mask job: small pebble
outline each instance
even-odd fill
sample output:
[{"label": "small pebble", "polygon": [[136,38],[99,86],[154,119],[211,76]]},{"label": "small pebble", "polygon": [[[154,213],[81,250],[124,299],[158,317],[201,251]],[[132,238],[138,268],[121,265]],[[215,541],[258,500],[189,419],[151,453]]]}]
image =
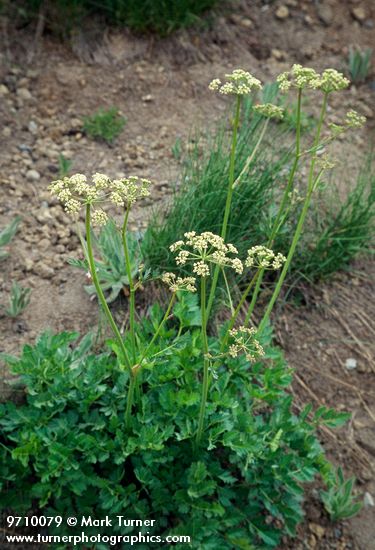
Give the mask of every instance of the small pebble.
[{"label": "small pebble", "polygon": [[282,5],[276,10],[275,15],[277,18],[282,20],[287,18],[289,15],[289,10],[287,6],[283,5]]},{"label": "small pebble", "polygon": [[40,176],[39,172],[33,169],[26,171],[26,176],[27,180],[32,181],[36,181],[40,180]]},{"label": "small pebble", "polygon": [[364,505],[366,508],[369,507],[374,507],[375,505],[374,500],[372,496],[369,492],[365,492],[363,499]]}]

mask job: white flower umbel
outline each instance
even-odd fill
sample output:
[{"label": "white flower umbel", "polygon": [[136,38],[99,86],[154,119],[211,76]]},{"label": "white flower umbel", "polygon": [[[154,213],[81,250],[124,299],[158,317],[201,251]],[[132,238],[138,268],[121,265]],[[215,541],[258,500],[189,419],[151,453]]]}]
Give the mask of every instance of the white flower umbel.
[{"label": "white flower umbel", "polygon": [[233,343],[229,347],[229,356],[236,357],[241,353],[245,354],[247,360],[251,362],[263,356],[264,356],[264,349],[256,338],[256,334],[257,332],[255,328],[248,328],[241,325],[239,328],[230,330],[229,334],[233,339]]},{"label": "white flower umbel", "polygon": [[161,277],[162,281],[169,286],[169,290],[174,293],[178,291],[196,292],[196,288],[195,284],[196,280],[194,277],[189,277],[181,278],[183,277],[178,277],[174,274],[169,272],[165,272]]},{"label": "white flower umbel", "polygon": [[280,253],[275,254],[272,250],[262,245],[258,245],[254,246],[247,251],[247,257],[245,261],[245,266],[252,268],[252,267],[261,268],[268,270],[276,270],[280,268],[286,260],[286,257]]},{"label": "white flower umbel", "polygon": [[350,85],[350,81],[340,72],[334,69],[330,68],[324,71],[319,77],[318,82],[316,88],[321,90],[326,93],[330,93],[335,91],[339,91],[345,89]]},{"label": "white flower umbel", "polygon": [[317,73],[314,69],[295,64],[290,71],[284,72],[277,77],[277,81],[282,92],[286,92],[292,87],[300,89],[313,89],[320,90],[327,94],[345,89],[349,86],[350,82],[344,75],[336,70],[331,68],[324,70],[322,74]]},{"label": "white flower umbel", "polygon": [[204,232],[200,234],[196,234],[196,232],[192,231],[184,234],[185,240],[179,240],[170,246],[171,252],[177,252],[176,261],[177,265],[193,264],[193,272],[202,277],[206,277],[210,275],[210,271],[209,264],[214,264],[223,267],[228,267],[241,274],[243,270],[243,263],[236,257],[231,257],[238,253],[236,247],[229,243],[225,243],[223,238],[210,232]]},{"label": "white flower umbel", "polygon": [[218,79],[214,79],[209,86],[209,90],[216,91],[224,95],[234,95],[241,96],[250,94],[254,90],[259,90],[263,87],[260,81],[248,72],[241,69],[236,69],[230,74],[225,75],[227,81],[223,83]]},{"label": "white flower umbel", "polygon": [[280,91],[286,92],[292,87],[300,89],[311,88],[315,89],[319,78],[319,74],[312,68],[304,67],[298,64],[294,64],[291,70],[280,74],[277,78],[277,81],[279,85]]},{"label": "white flower umbel", "polygon": [[267,118],[273,118],[281,120],[284,116],[284,111],[282,108],[271,103],[268,103],[264,104],[258,104],[253,106],[253,110],[257,113]]},{"label": "white flower umbel", "polygon": [[66,212],[76,218],[80,211],[81,207],[88,204],[96,208],[92,212],[92,220],[95,225],[104,225],[108,219],[107,214],[97,206],[107,203],[111,203],[117,206],[130,208],[137,200],[150,195],[149,187],[151,183],[149,180],[133,176],[119,180],[112,181],[108,176],[100,173],[95,173],[92,177],[91,183],[88,183],[86,176],[82,174],[77,174],[52,182],[49,188],[52,194],[56,196],[63,205]]}]

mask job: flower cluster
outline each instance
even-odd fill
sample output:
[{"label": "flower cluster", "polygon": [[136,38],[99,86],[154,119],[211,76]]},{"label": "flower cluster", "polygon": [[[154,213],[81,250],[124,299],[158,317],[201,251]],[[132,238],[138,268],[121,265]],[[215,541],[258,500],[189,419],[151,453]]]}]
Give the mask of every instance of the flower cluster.
[{"label": "flower cluster", "polygon": [[237,329],[233,329],[229,331],[230,336],[234,339],[234,343],[230,345],[229,350],[229,354],[233,357],[237,357],[240,353],[244,353],[248,361],[254,361],[258,358],[264,356],[264,350],[259,341],[255,338],[256,332],[256,328],[248,328],[241,326]]},{"label": "flower cluster", "polygon": [[366,121],[366,117],[359,115],[355,110],[351,110],[347,112],[346,117],[343,124],[340,125],[332,123],[329,126],[331,130],[332,134],[331,138],[335,138],[343,133],[348,130],[353,129],[357,129],[362,128]]},{"label": "flower cluster", "polygon": [[319,87],[323,92],[330,93],[334,91],[339,91],[345,89],[349,86],[350,82],[343,74],[334,69],[326,69],[322,74],[319,79]]},{"label": "flower cluster", "polygon": [[111,202],[118,206],[132,206],[138,199],[146,197],[150,195],[149,188],[151,184],[149,180],[135,176],[130,176],[132,177],[112,181],[112,190],[110,196]]},{"label": "flower cluster", "polygon": [[325,154],[318,158],[318,159],[317,163],[321,170],[329,170],[333,169],[336,165],[336,162],[330,158],[327,154]]},{"label": "flower cluster", "polygon": [[280,74],[277,78],[277,80],[279,87],[282,92],[287,92],[292,86],[299,89],[310,88],[316,89],[319,77],[319,74],[315,70],[311,68],[303,67],[298,64],[294,64],[291,70]]},{"label": "flower cluster", "polygon": [[[52,182],[49,189],[62,203],[66,212],[76,218],[83,205],[96,205],[108,202],[115,204],[117,206],[125,206],[130,207],[137,199],[150,195],[149,188],[151,181],[133,176],[119,180],[112,180],[107,176],[101,173],[97,173],[92,176],[92,180],[89,184],[85,175],[81,174],[77,174]],[[92,220],[95,225],[104,225],[108,219],[107,214],[100,208],[97,207],[92,213]]]},{"label": "flower cluster", "polygon": [[254,267],[272,270],[278,270],[286,260],[286,257],[280,253],[275,254],[273,251],[261,245],[257,245],[248,250],[247,253],[248,255],[245,261],[246,267]]},{"label": "flower cluster", "polygon": [[194,277],[186,277],[184,278],[178,277],[174,274],[169,272],[165,272],[161,277],[162,281],[169,286],[169,290],[173,292],[181,291],[196,292],[196,288],[195,284],[196,280]]},{"label": "flower cluster", "polygon": [[209,89],[213,91],[217,91],[224,95],[240,95],[240,96],[249,94],[252,90],[261,89],[262,87],[261,82],[249,73],[241,69],[236,69],[230,74],[225,75],[227,82],[223,83],[219,79],[215,79],[209,84]]},{"label": "flower cluster", "polygon": [[281,92],[287,92],[292,87],[300,89],[305,89],[305,88],[322,90],[323,92],[328,93],[345,89],[349,86],[350,82],[343,74],[334,69],[327,69],[321,74],[317,73],[314,69],[295,64],[290,71],[282,73],[277,78]]},{"label": "flower cluster", "polygon": [[275,118],[280,120],[283,119],[284,115],[284,111],[282,108],[275,105],[271,103],[268,103],[264,104],[258,104],[253,106],[253,110],[259,114],[260,114],[265,117],[270,118]]},{"label": "flower cluster", "polygon": [[358,114],[355,110],[351,110],[347,112],[346,116],[345,123],[348,129],[349,128],[354,129],[363,127],[366,121],[366,117]]},{"label": "flower cluster", "polygon": [[204,232],[201,234],[192,231],[184,234],[185,240],[179,240],[170,246],[171,252],[178,252],[175,262],[179,265],[184,265],[188,262],[193,262],[193,272],[202,277],[207,277],[210,273],[209,265],[210,263],[225,267],[233,268],[237,273],[241,274],[243,270],[242,262],[237,258],[233,258],[228,254],[238,254],[237,249],[230,243],[225,244],[224,240],[221,237],[210,232]]}]

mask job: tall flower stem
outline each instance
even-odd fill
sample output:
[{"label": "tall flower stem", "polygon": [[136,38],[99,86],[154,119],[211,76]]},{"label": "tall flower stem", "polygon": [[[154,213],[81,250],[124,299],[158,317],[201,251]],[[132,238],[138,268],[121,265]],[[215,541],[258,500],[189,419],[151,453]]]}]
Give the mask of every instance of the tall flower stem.
[{"label": "tall flower stem", "polygon": [[203,276],[201,279],[201,305],[202,327],[202,332],[203,354],[204,359],[203,366],[203,378],[201,399],[197,433],[196,436],[196,444],[199,445],[202,437],[204,427],[205,413],[208,393],[209,379],[209,370],[208,349],[207,326],[206,292],[206,281]]},{"label": "tall flower stem", "polygon": [[[295,149],[294,160],[289,175],[286,187],[284,191],[277,215],[273,223],[268,241],[267,247],[272,247],[275,238],[279,229],[283,214],[285,210],[294,181],[300,158],[301,146],[301,117],[302,95],[302,89],[299,89],[297,99],[296,132]],[[247,326],[250,321],[253,312],[258,298],[265,271],[263,267],[259,272],[253,294],[244,322],[244,326]],[[246,300],[248,292],[245,297]]]},{"label": "tall flower stem", "polygon": [[260,270],[258,270],[252,278],[246,288],[242,295],[240,300],[230,319],[228,327],[225,336],[222,341],[220,351],[221,352],[223,351],[227,343],[229,336],[229,331],[234,328],[235,322],[248,295],[250,291],[258,279],[260,274]]},{"label": "tall flower stem", "polygon": [[[304,223],[309,206],[313,190],[316,186],[321,174],[320,173],[317,179],[314,178],[314,172],[316,161],[316,153],[315,153],[311,160],[308,178],[308,182],[306,198],[298,222],[292,241],[287,258],[282,270],[278,281],[259,326],[259,333],[261,333],[267,323],[275,303],[280,293],[280,292],[298,243]],[[325,92],[313,148],[315,152],[319,142],[322,126],[326,111],[328,94]]]},{"label": "tall flower stem", "polygon": [[92,280],[95,287],[98,298],[108,321],[117,341],[123,355],[130,374],[132,373],[131,363],[120,332],[113,318],[100,285],[96,271],[95,260],[94,260],[91,235],[91,204],[86,204],[86,218],[85,222],[87,249],[87,254]]},{"label": "tall flower stem", "polygon": [[129,215],[129,208],[127,208],[123,223],[121,235],[122,235],[122,240],[125,259],[125,264],[128,281],[129,285],[130,295],[130,309],[129,313],[130,325],[130,330],[132,350],[133,365],[136,360],[136,353],[135,330],[135,290],[134,283],[132,277],[131,263],[126,234]]},{"label": "tall flower stem", "polygon": [[234,182],[233,187],[234,190],[239,184],[241,180],[244,175],[248,170],[255,157],[258,150],[262,142],[268,126],[270,120],[271,119],[267,118],[260,133],[259,137],[252,151],[239,175]]},{"label": "tall flower stem", "polygon": [[140,367],[148,352],[159,335],[171,312],[173,305],[174,304],[176,295],[173,293],[170,300],[166,311],[161,321],[152,338],[147,347],[143,353],[138,363]]},{"label": "tall flower stem", "polygon": [[[227,195],[223,221],[221,231],[221,237],[225,240],[232,201],[234,182],[235,170],[235,156],[237,144],[238,129],[239,125],[241,104],[241,97],[239,94],[236,99],[235,113],[234,118],[230,158],[229,169],[229,177]],[[215,295],[220,270],[220,266],[216,264],[211,287],[207,307],[207,315],[209,318],[210,311],[211,311]]]},{"label": "tall flower stem", "polygon": [[[294,160],[282,198],[278,212],[272,226],[270,235],[267,246],[271,247],[280,225],[283,213],[287,204],[288,198],[293,186],[295,176],[299,162],[301,146],[301,116],[302,94],[302,90],[298,89],[297,106],[296,136]],[[257,301],[264,275],[265,269],[262,269],[256,273],[256,284],[248,310],[245,319],[244,324],[246,327],[249,322]],[[234,319],[232,316],[230,328],[233,328],[235,321],[244,302],[253,286],[252,281],[247,287],[241,297],[239,305],[236,309]],[[267,126],[267,122],[264,126],[262,133],[263,134]],[[263,135],[261,135],[261,139],[263,139]],[[236,183],[239,178],[237,178]]]},{"label": "tall flower stem", "polygon": [[119,346],[125,361],[129,374],[129,386],[128,390],[126,411],[125,418],[125,422],[127,429],[130,425],[132,404],[134,399],[135,373],[132,368],[132,366],[120,332],[114,320],[107,303],[99,281],[97,276],[95,262],[93,252],[91,234],[91,205],[87,203],[86,208],[85,230],[86,229],[87,256],[89,264],[92,280],[94,284],[98,298]]}]

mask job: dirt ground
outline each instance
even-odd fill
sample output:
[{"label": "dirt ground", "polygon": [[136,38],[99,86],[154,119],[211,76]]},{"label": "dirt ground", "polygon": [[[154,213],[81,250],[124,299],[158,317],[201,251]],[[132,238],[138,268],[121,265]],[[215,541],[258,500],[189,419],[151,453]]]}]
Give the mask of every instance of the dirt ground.
[{"label": "dirt ground", "polygon": [[[115,178],[134,172],[156,182],[153,204],[166,200],[181,169],[171,150],[177,139],[187,144],[193,128],[207,128],[220,118],[226,107],[225,99],[215,97],[206,89],[210,80],[240,66],[267,82],[296,61],[320,69],[328,67],[344,68],[349,46],[375,47],[375,5],[372,0],[276,1],[242,0],[220,10],[209,25],[201,29],[183,30],[168,38],[138,37],[126,30],[106,29],[96,20],[85,21],[69,41],[62,42],[49,33],[48,24],[40,37],[33,24],[20,29],[3,19],[0,34],[1,49],[0,58],[0,228],[20,213],[22,225],[11,246],[9,259],[0,266],[0,302],[5,303],[13,280],[32,288],[30,305],[16,322],[0,316],[0,351],[17,353],[23,343],[32,341],[44,329],[85,331],[97,325],[97,307],[84,291],[85,276],[67,264],[67,259],[78,254],[79,240],[66,216],[45,188],[57,176],[59,154],[73,161],[73,172],[92,173],[100,170]],[[296,372],[293,387],[297,407],[309,402],[328,405],[353,412],[351,423],[339,432],[324,431],[321,436],[328,454],[335,463],[343,465],[346,475],[356,475],[358,491],[364,495],[365,506],[357,518],[335,525],[329,522],[312,489],[306,504],[306,519],[295,541],[285,541],[283,548],[302,549],[375,550],[375,381],[375,327],[373,305],[375,290],[374,265],[361,259],[352,266],[350,273],[339,273],[332,282],[306,291],[306,306],[284,304],[277,314],[277,338]],[[341,174],[347,174],[374,137],[375,113],[375,77],[373,68],[369,80],[341,95],[333,106],[343,113],[349,108],[355,108],[368,117],[367,129],[339,145],[345,159]],[[82,134],[82,118],[99,108],[117,106],[127,119],[124,131],[112,147],[93,141]],[[144,227],[151,204],[136,211],[133,227]],[[0,389],[4,398],[8,393],[4,383]]]}]

